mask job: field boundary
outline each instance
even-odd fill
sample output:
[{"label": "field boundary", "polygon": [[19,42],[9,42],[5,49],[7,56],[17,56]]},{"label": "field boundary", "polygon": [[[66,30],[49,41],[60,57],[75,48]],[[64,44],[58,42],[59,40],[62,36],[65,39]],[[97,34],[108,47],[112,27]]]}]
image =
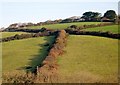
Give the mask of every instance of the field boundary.
[{"label": "field boundary", "polygon": [[37,75],[39,78],[37,79],[41,79],[39,81],[49,82],[56,81],[57,77],[57,74],[56,76],[58,67],[57,62],[57,58],[58,56],[63,54],[64,52],[63,48],[66,46],[67,36],[67,34],[65,30],[60,30],[57,35],[57,37],[54,44],[53,45],[49,51],[49,52],[44,61],[43,62],[41,67],[37,67]]},{"label": "field boundary", "polygon": [[93,31],[89,32],[91,31],[85,31],[75,30],[69,29],[65,29],[66,32],[73,35],[87,35],[98,36],[111,38],[116,39],[120,39],[120,34],[117,34],[109,32],[105,32],[97,31],[99,32]]},{"label": "field boundary", "polygon": [[48,29],[43,27],[44,28],[38,29],[30,29],[26,28],[28,29],[24,28],[7,28],[1,32],[24,32],[33,33],[37,33],[47,31],[52,31],[52,29]]},{"label": "field boundary", "polygon": [[115,25],[114,23],[101,23],[99,24],[93,24],[87,25],[85,24],[80,26],[74,25],[74,24],[67,28],[72,28],[76,30],[80,30],[90,28],[102,27],[106,26]]},{"label": "field boundary", "polygon": [[46,31],[37,33],[32,34],[34,33],[28,34],[19,34],[21,35],[17,34],[13,36],[8,37],[0,39],[0,42],[6,42],[14,40],[18,40],[22,39],[33,38],[39,37],[48,36],[54,35],[58,32],[56,31]]}]

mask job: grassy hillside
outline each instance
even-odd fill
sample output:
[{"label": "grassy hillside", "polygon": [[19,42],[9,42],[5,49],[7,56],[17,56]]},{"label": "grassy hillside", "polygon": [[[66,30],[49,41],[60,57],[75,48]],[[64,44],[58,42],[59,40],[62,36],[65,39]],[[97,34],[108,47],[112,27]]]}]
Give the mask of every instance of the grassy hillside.
[{"label": "grassy hillside", "polygon": [[1,84],[2,76],[2,43],[0,43],[0,82]]},{"label": "grassy hillside", "polygon": [[36,26],[32,26],[27,28],[40,28],[45,27],[51,29],[63,29],[68,27],[72,25],[77,25],[78,26],[86,24],[88,25],[89,24],[98,24],[103,22],[76,22],[72,23],[68,23],[54,24],[48,25]]},{"label": "grassy hillside", "polygon": [[1,35],[2,33],[2,38],[9,37],[10,36],[14,36],[16,34],[26,34],[26,32],[0,32]]},{"label": "grassy hillside", "polygon": [[54,39],[54,36],[49,36],[51,37],[46,37],[32,38],[21,40],[16,40],[8,42],[6,42],[2,43],[2,49],[3,51],[2,58],[3,64],[2,62],[3,67],[2,65],[3,69],[3,72],[9,72],[17,70],[23,70],[27,67],[29,66],[33,68],[41,63],[43,58],[44,58],[47,53],[47,47],[48,49],[47,45],[46,48],[43,44],[47,42],[49,42],[51,45],[51,43]]},{"label": "grassy hillside", "polygon": [[104,31],[102,32],[107,31],[115,33],[119,33],[118,29],[118,25],[113,25],[109,26],[100,27],[92,28],[84,29],[82,30],[89,31]]},{"label": "grassy hillside", "polygon": [[59,70],[59,74],[61,77],[60,82],[75,82],[73,83],[80,82],[100,82],[117,82],[118,68],[118,40],[116,39],[105,38],[101,37],[90,36],[80,35],[82,36],[76,35],[78,36],[72,35],[70,37],[69,35],[67,46],[65,49],[66,53],[62,56],[60,56],[58,60]]}]

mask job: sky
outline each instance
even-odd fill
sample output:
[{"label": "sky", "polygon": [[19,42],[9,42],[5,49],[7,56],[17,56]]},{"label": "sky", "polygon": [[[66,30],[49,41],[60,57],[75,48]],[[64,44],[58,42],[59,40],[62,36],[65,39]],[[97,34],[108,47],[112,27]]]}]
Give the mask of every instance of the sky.
[{"label": "sky", "polygon": [[19,1],[11,0],[8,1],[6,0],[0,2],[0,27],[8,27],[10,24],[15,23],[19,23],[30,22],[35,23],[48,20],[63,19],[73,16],[82,16],[83,13],[87,11],[91,11],[98,12],[102,13],[102,15],[108,10],[115,10],[117,14],[118,12],[118,1],[116,0],[114,0],[114,2],[110,0],[105,2],[98,2],[94,0],[90,0],[89,2],[85,0],[84,1],[72,0],[65,0],[67,1],[61,0],[48,0],[50,1],[44,0],[39,1],[35,0],[18,0]]}]

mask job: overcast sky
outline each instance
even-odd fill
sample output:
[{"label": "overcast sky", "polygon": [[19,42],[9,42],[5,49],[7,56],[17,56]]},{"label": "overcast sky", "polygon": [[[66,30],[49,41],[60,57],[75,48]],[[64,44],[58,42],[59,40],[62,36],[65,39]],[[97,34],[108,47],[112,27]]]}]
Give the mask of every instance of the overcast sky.
[{"label": "overcast sky", "polygon": [[5,0],[0,3],[0,27],[6,27],[11,24],[13,23],[24,22],[31,22],[36,23],[41,21],[52,20],[58,19],[62,18],[62,19],[73,16],[82,16],[83,13],[87,11],[91,11],[98,12],[102,13],[102,15],[108,10],[115,10],[118,14],[118,0],[115,0],[113,3],[111,0],[104,2],[97,2],[94,0],[90,0],[88,3],[86,0],[82,1],[74,0],[65,1],[61,0],[56,1],[52,0],[48,2],[47,0],[43,0],[39,1],[35,0],[30,0],[29,2],[26,0],[17,2],[13,0],[10,0],[9,2],[6,0]]}]

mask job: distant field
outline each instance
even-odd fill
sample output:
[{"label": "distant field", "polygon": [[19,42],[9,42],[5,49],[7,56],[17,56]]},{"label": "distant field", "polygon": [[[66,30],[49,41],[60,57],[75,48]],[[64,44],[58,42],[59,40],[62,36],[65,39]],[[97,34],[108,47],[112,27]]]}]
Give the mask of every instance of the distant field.
[{"label": "distant field", "polygon": [[102,22],[76,22],[72,23],[68,23],[54,24],[48,25],[36,26],[32,26],[27,28],[40,28],[45,27],[51,29],[63,29],[68,27],[72,25],[77,25],[78,26],[86,24],[88,25],[91,24],[95,24],[104,23]]},{"label": "distant field", "polygon": [[10,36],[14,36],[16,34],[26,34],[26,32],[0,32],[1,35],[2,33],[2,38],[9,37]]},{"label": "distant field", "polygon": [[116,39],[105,38],[101,37],[91,36],[80,35],[82,36],[76,35],[78,36],[72,35],[70,35],[68,39],[67,47],[65,49],[66,53],[62,56],[60,56],[58,60],[59,70],[59,74],[61,77],[60,82],[75,82],[73,83],[79,82],[77,83],[86,82],[117,82],[118,68],[118,40]]},{"label": "distant field", "polygon": [[118,25],[112,25],[110,26],[99,27],[93,28],[84,29],[82,30],[89,31],[104,31],[102,32],[108,31],[114,33],[119,33],[118,29]]},{"label": "distant field", "polygon": [[47,50],[45,50],[49,47],[45,47],[43,44],[47,42],[49,42],[51,45],[51,43],[54,39],[54,36],[51,36],[47,37],[42,37],[36,38],[32,38],[21,40],[16,40],[8,42],[6,42],[2,43],[2,66],[3,72],[9,72],[17,70],[25,70],[25,68],[29,66],[33,68],[41,63],[43,58],[44,58],[47,53]]}]

